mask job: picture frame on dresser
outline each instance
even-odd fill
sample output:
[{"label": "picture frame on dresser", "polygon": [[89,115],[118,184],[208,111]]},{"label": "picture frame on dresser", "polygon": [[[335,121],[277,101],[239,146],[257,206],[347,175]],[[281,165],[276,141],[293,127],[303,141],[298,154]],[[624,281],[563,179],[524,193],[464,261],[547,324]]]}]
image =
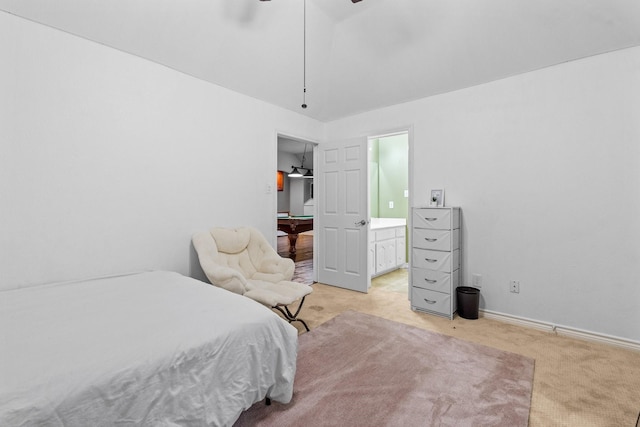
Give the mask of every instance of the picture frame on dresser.
[{"label": "picture frame on dresser", "polygon": [[429,207],[444,207],[444,189],[432,189],[430,195],[429,203]]}]

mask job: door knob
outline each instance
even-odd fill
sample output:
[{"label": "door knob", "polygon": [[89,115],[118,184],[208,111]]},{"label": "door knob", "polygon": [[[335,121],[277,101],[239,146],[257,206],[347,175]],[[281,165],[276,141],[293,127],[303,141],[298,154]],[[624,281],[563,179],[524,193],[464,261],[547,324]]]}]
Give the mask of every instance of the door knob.
[{"label": "door knob", "polygon": [[367,221],[363,219],[360,221],[355,223],[356,226],[365,226],[367,223]]}]

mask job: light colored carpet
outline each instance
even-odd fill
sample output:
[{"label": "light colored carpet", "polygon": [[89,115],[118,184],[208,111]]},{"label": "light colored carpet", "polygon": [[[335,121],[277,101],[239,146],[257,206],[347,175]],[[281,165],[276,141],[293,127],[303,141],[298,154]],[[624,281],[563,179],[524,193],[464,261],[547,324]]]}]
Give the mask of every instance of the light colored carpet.
[{"label": "light colored carpet", "polygon": [[236,426],[460,426],[502,426],[509,427],[526,426],[528,422],[534,364],[533,359],[354,311],[347,311],[300,337],[298,367],[295,381],[293,401],[286,406],[275,402],[270,406],[258,403],[242,415]]},{"label": "light colored carpet", "polygon": [[[392,292],[372,287],[368,294],[353,292],[317,283],[313,285],[314,292],[308,296],[300,317],[306,320],[311,330],[346,310],[354,310],[379,316],[384,318],[526,356],[535,359],[535,371],[529,425],[533,427],[575,426],[584,427],[604,427],[635,426],[640,409],[640,352],[580,340],[484,318],[469,320],[457,317],[453,320],[411,311],[406,293]],[[293,324],[302,332],[302,326]]]},{"label": "light colored carpet", "polygon": [[408,268],[401,268],[376,277],[371,280],[371,287],[375,289],[381,289],[389,291],[398,292],[408,295]]}]

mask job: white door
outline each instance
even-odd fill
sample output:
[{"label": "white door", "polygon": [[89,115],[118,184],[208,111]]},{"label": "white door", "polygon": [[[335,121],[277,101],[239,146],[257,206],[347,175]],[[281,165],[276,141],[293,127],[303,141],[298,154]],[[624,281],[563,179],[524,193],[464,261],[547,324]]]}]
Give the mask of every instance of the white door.
[{"label": "white door", "polygon": [[317,233],[319,253],[317,270],[319,282],[330,285],[366,293],[370,285],[368,237],[369,212],[368,207],[368,146],[366,137],[335,143],[319,144],[318,149],[319,153],[318,166],[319,172],[316,176],[319,196],[317,226]]}]

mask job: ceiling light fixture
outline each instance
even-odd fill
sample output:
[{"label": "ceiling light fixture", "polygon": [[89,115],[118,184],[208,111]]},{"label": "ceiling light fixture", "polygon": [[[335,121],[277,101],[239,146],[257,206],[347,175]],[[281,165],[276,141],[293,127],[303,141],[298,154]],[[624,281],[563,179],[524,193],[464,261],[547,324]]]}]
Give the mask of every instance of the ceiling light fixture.
[{"label": "ceiling light fixture", "polygon": [[301,177],[303,176],[300,172],[297,167],[291,166],[293,167],[292,171],[288,174],[288,176],[293,178],[297,177]]},{"label": "ceiling light fixture", "polygon": [[[293,178],[297,178],[301,177],[308,178],[313,178],[313,169],[304,167],[304,163],[306,158],[306,152],[307,144],[305,144],[305,146],[302,158],[301,166],[297,167],[292,165],[292,170],[288,175],[288,177]],[[306,170],[307,172],[303,175],[301,171],[299,170]]]}]

